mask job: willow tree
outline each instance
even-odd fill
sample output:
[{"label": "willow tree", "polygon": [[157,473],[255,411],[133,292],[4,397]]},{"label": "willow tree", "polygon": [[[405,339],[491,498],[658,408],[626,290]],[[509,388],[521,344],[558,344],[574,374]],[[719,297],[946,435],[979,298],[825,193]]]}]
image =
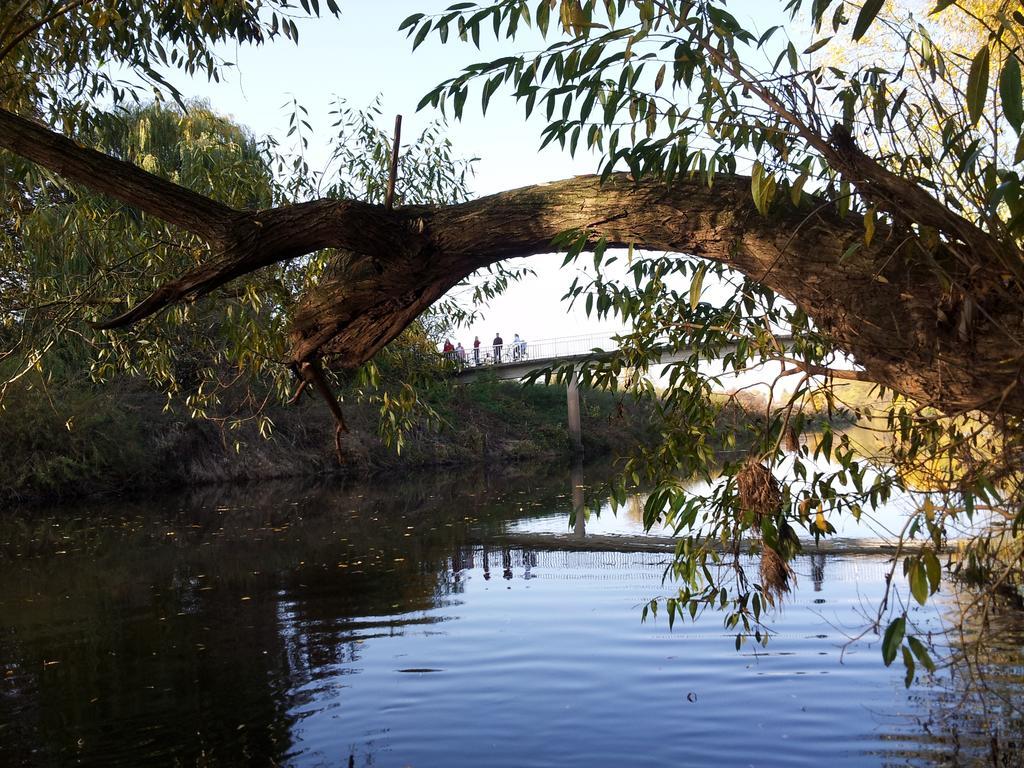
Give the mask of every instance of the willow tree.
[{"label": "willow tree", "polygon": [[[941,585],[940,555],[947,523],[985,506],[1020,526],[1024,348],[1024,260],[1019,246],[1024,214],[1019,165],[1024,155],[1020,59],[1024,17],[1009,3],[992,8],[940,0],[930,20],[883,10],[883,0],[787,2],[795,34],[779,26],[755,33],[717,1],[557,0],[458,3],[440,14],[411,16],[403,25],[416,47],[435,34],[442,42],[555,38],[540,51],[476,64],[426,94],[422,104],[461,114],[473,92],[484,108],[502,90],[548,119],[542,141],[594,149],[603,157],[599,174],[514,190],[451,205],[434,199],[391,207],[369,200],[303,194],[253,209],[88,147],[86,94],[126,96],[97,63],[113,59],[159,85],[168,66],[219,73],[210,44],[226,39],[258,42],[281,33],[296,37],[286,2],[164,3],[132,0],[68,3],[28,0],[0,12],[0,77],[16,86],[0,114],[0,148],[195,239],[196,263],[137,300],[89,317],[113,334],[217,292],[248,275],[332,249],[344,254],[322,278],[305,286],[289,318],[287,363],[302,371],[360,367],[467,275],[512,257],[557,251],[593,254],[596,278],[569,290],[600,315],[617,314],[632,326],[616,355],[595,360],[584,375],[598,385],[626,366],[643,371],[667,345],[694,351],[668,372],[671,387],[658,401],[666,422],[662,444],[630,464],[623,483],[656,482],[646,507],[648,522],[664,516],[684,536],[676,566],[681,589],[667,604],[671,614],[729,605],[727,623],[762,638],[761,608],[774,599],[770,583],[751,583],[737,565],[728,583],[709,566],[720,557],[713,543],[755,531],[778,577],[799,547],[795,527],[827,536],[834,514],[858,515],[926,477],[928,488],[900,538],[922,538],[901,564],[912,598],[922,603]],[[748,458],[720,466],[706,438],[718,408],[701,361],[728,348],[725,366],[736,371],[762,359],[779,359],[799,381],[791,398],[768,412]],[[882,465],[859,458],[847,436],[826,431],[814,449],[783,450],[804,427],[806,409],[815,399],[835,403],[837,382],[853,379],[891,391],[884,418],[891,439]],[[931,663],[907,625],[906,603],[887,599],[877,621],[889,621],[882,650],[888,663],[901,651],[912,677],[915,660]],[[937,38],[934,19],[974,29],[975,50],[959,51]],[[859,61],[860,41],[869,33],[891,40],[884,60]],[[692,496],[679,477],[724,472],[706,497]],[[993,568],[991,538],[979,536],[963,563]],[[604,270],[618,247],[627,250],[628,279],[616,280]],[[732,289],[711,302],[702,290],[714,280]],[[1013,558],[996,579],[1000,585],[1020,576]],[[786,461],[792,466],[781,485],[772,472]],[[844,55],[822,58],[842,41]]]},{"label": "willow tree", "polygon": [[[299,296],[348,258],[341,250],[327,250],[242,277],[204,305],[180,305],[129,334],[104,334],[92,323],[108,309],[141,298],[167,280],[202,263],[210,246],[202,237],[12,153],[0,155],[0,198],[5,202],[0,224],[0,403],[13,380],[54,375],[107,382],[116,377],[143,377],[186,406],[194,416],[215,419],[227,428],[257,418],[261,434],[271,427],[262,409],[270,396],[291,397],[294,381],[286,359],[287,330]],[[381,128],[379,103],[358,110],[337,97],[330,106],[327,168],[311,167],[307,160],[311,126],[302,105],[286,104],[291,132],[282,142],[255,136],[179,92],[165,75],[173,71],[219,79],[226,64],[212,48],[228,39],[258,45],[276,37],[298,37],[288,3],[223,3],[213,10],[194,3],[35,3],[3,4],[0,13],[0,101],[6,110],[63,127],[81,143],[227,206],[258,210],[319,196],[382,203],[391,155],[389,133]],[[409,138],[400,162],[399,202],[441,203],[465,199],[466,162],[456,159],[439,123]],[[421,323],[390,351],[405,379],[418,373],[404,351],[428,346]],[[372,401],[385,397],[371,370],[362,372],[372,385],[357,390]],[[409,397],[396,400],[415,413],[422,405]],[[400,432],[384,428],[384,439],[401,440]]]}]

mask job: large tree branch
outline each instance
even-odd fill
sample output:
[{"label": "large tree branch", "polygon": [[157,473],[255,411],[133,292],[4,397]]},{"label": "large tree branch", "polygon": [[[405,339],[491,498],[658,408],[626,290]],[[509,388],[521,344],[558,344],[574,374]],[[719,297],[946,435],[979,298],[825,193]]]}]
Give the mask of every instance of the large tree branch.
[{"label": "large tree branch", "polygon": [[221,247],[205,264],[160,287],[144,300],[127,311],[97,325],[101,329],[126,327],[179,301],[196,299],[237,278],[266,266],[306,255],[327,248],[346,248],[362,253],[385,253],[392,257],[408,253],[411,243],[402,225],[405,219],[374,205],[353,201],[320,200],[290,206],[236,215],[229,236],[225,235]]},{"label": "large tree branch", "polygon": [[197,297],[259,268],[327,248],[342,249],[334,268],[303,298],[293,315],[291,360],[300,365],[330,352],[343,367],[365,362],[455,284],[479,268],[502,260],[552,251],[551,239],[567,230],[586,231],[589,241],[691,254],[724,263],[792,300],[863,366],[868,376],[924,403],[951,411],[975,408],[1023,415],[1024,317],[995,291],[979,306],[981,318],[966,336],[956,321],[962,297],[944,287],[934,272],[934,263],[907,244],[913,239],[881,228],[870,244],[864,244],[864,222],[857,216],[842,217],[819,200],[811,213],[779,203],[766,218],[752,204],[749,177],[719,176],[712,187],[694,180],[636,182],[621,173],[602,183],[598,177],[579,177],[500,193],[459,205],[407,207],[392,211],[355,201],[318,201],[263,211],[236,211],[119,160],[82,147],[27,120],[0,111],[0,144],[96,191],[103,192],[208,239],[215,246],[206,264],[159,288],[142,303],[106,323],[106,327],[126,326],[181,300]]},{"label": "large tree branch", "polygon": [[[907,239],[882,230],[865,246],[863,222],[857,215],[843,218],[826,206],[813,213],[780,205],[767,219],[754,210],[748,177],[718,177],[713,187],[685,179],[670,186],[652,181],[637,183],[620,174],[601,184],[597,177],[581,177],[504,192],[457,206],[400,210],[411,247],[404,253],[375,253],[373,271],[354,260],[342,279],[328,280],[306,298],[294,317],[293,354],[298,361],[323,350],[334,352],[342,365],[355,366],[372,355],[436,298],[476,269],[506,258],[549,252],[552,238],[568,229],[586,230],[592,244],[602,237],[612,246],[633,246],[692,254],[724,263],[796,302],[844,349],[866,367],[869,377],[919,400],[951,410],[1008,408],[1005,392],[1019,386],[1024,349],[1020,310],[990,298],[988,319],[976,328],[973,342],[958,335],[955,306],[928,262],[917,258]],[[1024,412],[1024,403],[1018,397],[1008,410]]]},{"label": "large tree branch", "polygon": [[144,212],[195,234],[212,243],[218,243],[228,236],[230,227],[237,214],[234,209],[139,168],[133,164],[85,147],[31,120],[0,109],[0,148],[6,149],[58,174],[64,178],[138,208]]}]

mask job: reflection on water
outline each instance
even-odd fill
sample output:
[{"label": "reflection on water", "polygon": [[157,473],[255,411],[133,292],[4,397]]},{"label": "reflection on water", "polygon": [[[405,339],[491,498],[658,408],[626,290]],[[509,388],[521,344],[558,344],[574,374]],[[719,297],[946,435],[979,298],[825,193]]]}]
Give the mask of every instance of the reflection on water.
[{"label": "reflection on water", "polygon": [[[904,692],[901,671],[881,667],[877,643],[842,647],[885,582],[883,559],[813,556],[797,561],[798,590],[777,621],[777,634],[767,648],[737,654],[717,615],[669,631],[662,619],[640,623],[639,603],[671,589],[662,583],[666,554],[637,552],[545,551],[504,545],[490,535],[547,519],[569,536],[585,536],[597,522],[581,514],[585,485],[578,469],[513,478],[457,477],[310,489],[273,485],[172,496],[149,504],[121,504],[6,517],[0,529],[0,765],[523,765],[815,764],[826,754],[837,764],[894,763],[942,764],[955,749],[961,762],[987,754],[993,724],[956,707],[957,687],[940,681]],[[1021,653],[1012,643],[990,660],[1004,694],[1020,702]]]}]

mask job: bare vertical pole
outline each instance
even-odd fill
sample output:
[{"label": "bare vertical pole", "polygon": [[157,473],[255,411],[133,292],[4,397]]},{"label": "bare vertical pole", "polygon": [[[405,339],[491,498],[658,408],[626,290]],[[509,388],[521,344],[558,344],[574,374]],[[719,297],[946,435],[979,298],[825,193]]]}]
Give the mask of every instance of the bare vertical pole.
[{"label": "bare vertical pole", "polygon": [[395,186],[397,177],[400,146],[402,115],[396,115],[390,167],[384,207],[389,210],[393,208]]},{"label": "bare vertical pole", "polygon": [[578,379],[574,366],[567,383],[567,394],[568,428],[571,447],[574,454],[582,456],[583,450],[579,400]]}]

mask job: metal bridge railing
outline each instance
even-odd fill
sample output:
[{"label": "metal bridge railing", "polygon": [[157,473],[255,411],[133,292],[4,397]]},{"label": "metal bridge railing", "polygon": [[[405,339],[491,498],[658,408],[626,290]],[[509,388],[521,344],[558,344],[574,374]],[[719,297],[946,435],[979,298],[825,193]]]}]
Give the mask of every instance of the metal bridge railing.
[{"label": "metal bridge railing", "polygon": [[585,355],[595,349],[613,350],[618,348],[612,334],[588,334],[584,335],[545,339],[537,341],[521,340],[517,345],[514,340],[505,340],[501,346],[481,343],[477,356],[472,348],[465,349],[462,357],[456,352],[450,352],[444,355],[457,364],[464,367],[511,365],[529,361],[536,361]]},{"label": "metal bridge railing", "polygon": [[[517,344],[514,340],[505,340],[501,346],[482,343],[476,355],[472,348],[464,349],[461,355],[456,351],[441,354],[454,363],[463,370],[489,366],[494,367],[510,366],[526,362],[541,362],[585,356],[596,350],[612,352],[620,348],[615,338],[611,333],[597,333],[545,339],[537,341],[521,340]],[[788,345],[793,337],[787,334],[776,335],[777,342]],[[663,351],[673,352],[666,339],[662,343]]]}]

